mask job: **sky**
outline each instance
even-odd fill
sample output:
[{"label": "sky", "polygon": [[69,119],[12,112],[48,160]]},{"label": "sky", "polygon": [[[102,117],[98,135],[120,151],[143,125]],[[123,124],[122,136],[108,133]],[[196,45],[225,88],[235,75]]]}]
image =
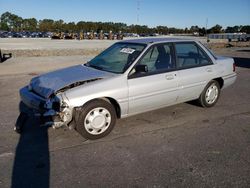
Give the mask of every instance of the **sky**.
[{"label": "sky", "polygon": [[[201,27],[206,27],[206,20],[208,20],[208,28],[218,24],[224,27],[238,25],[250,25],[250,0],[6,0],[0,0],[0,14],[8,11],[24,18],[29,18],[33,17],[39,20],[41,19],[48,18],[56,20],[62,19],[66,22],[90,21],[113,22],[121,22],[129,25],[132,24],[147,25],[150,27],[161,25],[172,27],[182,28],[189,27],[193,25],[197,25]],[[139,11],[138,8],[138,1],[139,1]]]}]

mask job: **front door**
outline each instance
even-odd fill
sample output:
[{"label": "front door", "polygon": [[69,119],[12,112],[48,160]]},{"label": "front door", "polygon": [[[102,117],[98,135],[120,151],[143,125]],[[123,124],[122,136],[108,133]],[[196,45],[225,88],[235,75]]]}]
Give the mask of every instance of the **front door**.
[{"label": "front door", "polygon": [[146,65],[148,70],[147,72],[136,72],[136,68],[133,69],[128,79],[129,95],[129,115],[135,114],[155,109],[176,103],[178,95],[178,77],[177,72],[175,69],[175,60],[173,54],[173,45],[169,43],[165,44],[159,44],[152,46],[138,62],[135,67],[139,65]]}]

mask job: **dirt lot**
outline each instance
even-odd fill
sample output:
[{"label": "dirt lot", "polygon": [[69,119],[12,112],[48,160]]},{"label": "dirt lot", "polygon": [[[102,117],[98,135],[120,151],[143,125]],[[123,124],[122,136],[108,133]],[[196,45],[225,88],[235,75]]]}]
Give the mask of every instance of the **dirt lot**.
[{"label": "dirt lot", "polygon": [[[17,38],[19,39],[13,38],[0,38],[0,49],[4,52],[12,53],[13,57],[38,57],[43,56],[41,57],[48,56],[70,56],[77,55],[92,56],[96,54],[105,49],[112,44],[118,41],[108,40],[52,40],[48,38],[43,39]],[[217,50],[228,46],[235,47],[250,47],[250,42],[234,42],[228,43],[226,39],[220,40],[211,39],[208,45],[211,49],[215,49]],[[202,42],[203,43],[207,44],[207,39],[204,37],[185,37],[183,35],[182,38],[193,38]],[[180,38],[181,36],[176,36],[176,37]],[[164,36],[167,38],[168,36]]]},{"label": "dirt lot", "polygon": [[[63,67],[86,62],[91,56],[70,55],[64,56],[30,57],[23,57],[11,58],[0,65],[0,125],[1,129],[0,136],[0,187],[83,187],[250,187],[250,94],[250,48],[231,48],[229,49],[218,49],[216,53],[234,57],[237,64],[238,79],[233,86],[222,91],[221,97],[215,108],[205,109],[190,103],[185,103],[135,116],[118,121],[116,127],[110,135],[97,141],[90,141],[83,139],[77,132],[64,129],[53,130],[52,128],[39,127],[39,121],[35,118],[30,118],[26,123],[23,135],[16,134],[13,129],[18,113],[18,105],[19,101],[18,90],[29,82],[32,77],[38,74]],[[96,48],[107,46],[111,43],[98,45],[89,43],[92,54]]]},{"label": "dirt lot", "polygon": [[48,56],[61,56],[84,55],[93,55],[106,48],[116,41],[104,40],[81,40],[83,41],[77,40],[52,40],[47,38],[43,39],[31,39],[27,38],[27,39],[4,38],[0,38],[0,48],[5,52],[11,52],[14,57],[25,57]]}]

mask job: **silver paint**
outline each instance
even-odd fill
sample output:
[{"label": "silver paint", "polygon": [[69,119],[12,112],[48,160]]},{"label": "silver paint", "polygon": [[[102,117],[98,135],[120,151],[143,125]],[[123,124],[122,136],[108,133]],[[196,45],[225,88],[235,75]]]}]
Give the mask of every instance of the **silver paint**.
[{"label": "silver paint", "polygon": [[[102,71],[80,65],[68,68],[45,74],[35,78],[31,82],[31,87],[37,93],[48,100],[51,95],[54,93],[61,103],[67,104],[66,112],[67,110],[67,118],[63,120],[66,125],[71,121],[73,109],[77,107],[81,107],[89,101],[95,99],[103,99],[107,100],[112,99],[118,104],[121,118],[175,104],[184,102],[198,98],[208,83],[215,78],[222,78],[224,81],[224,88],[234,83],[236,79],[236,74],[232,69],[234,61],[232,58],[219,57],[215,59],[207,49],[198,42],[196,42],[207,54],[209,56],[213,63],[212,65],[181,70],[176,70],[171,72],[163,73],[131,79],[127,79],[134,66],[150,46],[154,44],[172,42],[192,41],[194,40],[178,39],[170,39],[166,38],[162,39],[156,38],[152,39],[140,39],[125,41],[123,42],[142,43],[147,44],[147,46],[141,54],[127,70],[122,74],[115,74]],[[60,93],[55,93],[60,89],[76,82],[81,81],[89,80],[102,77],[102,79],[75,87],[69,89]]]}]

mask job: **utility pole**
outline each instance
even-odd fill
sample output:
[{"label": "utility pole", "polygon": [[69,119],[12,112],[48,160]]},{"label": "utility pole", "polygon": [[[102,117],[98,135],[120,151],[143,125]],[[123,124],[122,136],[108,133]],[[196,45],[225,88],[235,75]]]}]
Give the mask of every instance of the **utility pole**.
[{"label": "utility pole", "polygon": [[207,30],[208,22],[208,18],[206,18],[206,36],[207,34]]},{"label": "utility pole", "polygon": [[207,42],[209,42],[207,30],[208,22],[208,18],[206,18],[206,30],[205,28],[206,32]]},{"label": "utility pole", "polygon": [[140,4],[140,0],[137,0],[137,25],[139,25],[139,18]]}]

